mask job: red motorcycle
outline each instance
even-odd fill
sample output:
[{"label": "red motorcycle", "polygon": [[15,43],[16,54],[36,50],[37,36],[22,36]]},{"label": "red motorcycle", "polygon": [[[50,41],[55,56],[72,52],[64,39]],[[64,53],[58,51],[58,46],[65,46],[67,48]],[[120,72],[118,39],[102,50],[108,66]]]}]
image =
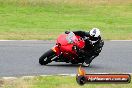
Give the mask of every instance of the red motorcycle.
[{"label": "red motorcycle", "polygon": [[45,65],[52,62],[52,61],[59,62],[63,62],[70,63],[74,64],[83,63],[84,61],[83,57],[80,57],[78,51],[79,53],[79,50],[83,49],[85,45],[85,42],[83,38],[74,34],[75,33],[71,32],[68,34],[63,34],[59,35],[59,37],[57,39],[56,44],[53,48],[49,50],[45,53],[39,58],[39,62],[41,65]]}]

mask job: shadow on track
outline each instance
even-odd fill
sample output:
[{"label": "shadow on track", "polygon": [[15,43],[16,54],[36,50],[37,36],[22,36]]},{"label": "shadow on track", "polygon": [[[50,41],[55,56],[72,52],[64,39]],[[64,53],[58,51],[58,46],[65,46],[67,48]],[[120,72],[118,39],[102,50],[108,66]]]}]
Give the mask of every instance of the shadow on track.
[{"label": "shadow on track", "polygon": [[55,67],[53,66],[57,67],[55,66],[60,67],[78,67],[82,64],[49,64],[45,66],[50,66],[53,67],[51,66]]},{"label": "shadow on track", "polygon": [[72,67],[79,68],[77,67],[81,66],[86,69],[96,69],[94,70],[98,69],[102,69],[103,67],[98,65],[92,64],[88,67],[86,67],[81,64],[49,64],[44,66],[51,67],[67,67],[67,68],[71,67],[74,68]]}]

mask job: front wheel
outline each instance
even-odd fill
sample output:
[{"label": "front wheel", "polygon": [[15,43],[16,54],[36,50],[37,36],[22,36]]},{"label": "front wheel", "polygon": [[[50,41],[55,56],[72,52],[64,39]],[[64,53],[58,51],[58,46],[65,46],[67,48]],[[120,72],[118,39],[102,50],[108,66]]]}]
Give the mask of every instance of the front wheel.
[{"label": "front wheel", "polygon": [[51,59],[56,56],[54,51],[51,49],[49,50],[45,53],[39,58],[39,62],[41,65],[45,65],[53,61]]}]

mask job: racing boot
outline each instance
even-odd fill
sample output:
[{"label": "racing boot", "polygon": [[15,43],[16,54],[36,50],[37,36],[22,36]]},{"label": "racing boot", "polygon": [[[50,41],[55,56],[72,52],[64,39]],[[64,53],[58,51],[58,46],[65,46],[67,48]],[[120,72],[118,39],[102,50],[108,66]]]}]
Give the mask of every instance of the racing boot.
[{"label": "racing boot", "polygon": [[84,67],[89,67],[90,65],[91,64],[87,64],[85,61],[83,64]]},{"label": "racing boot", "polygon": [[89,58],[85,58],[83,65],[84,66],[89,67],[90,65],[90,64],[95,57],[93,56]]}]

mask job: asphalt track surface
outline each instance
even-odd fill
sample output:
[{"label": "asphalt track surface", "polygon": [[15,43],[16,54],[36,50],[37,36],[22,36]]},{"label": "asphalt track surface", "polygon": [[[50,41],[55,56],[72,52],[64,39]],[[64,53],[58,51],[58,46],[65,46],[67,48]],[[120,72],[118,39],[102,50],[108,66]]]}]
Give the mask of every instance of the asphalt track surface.
[{"label": "asphalt track surface", "polygon": [[[50,64],[46,66],[43,66],[39,65],[38,60],[41,55],[55,45],[55,41],[0,41],[0,77],[3,77],[8,76],[6,77],[13,76],[20,76],[47,75],[67,74],[76,74],[77,72],[77,70],[80,65],[74,65],[65,63],[53,62]],[[132,73],[132,41],[105,41],[105,44],[102,51],[98,57],[94,59],[90,67],[84,67],[87,73]]]}]

